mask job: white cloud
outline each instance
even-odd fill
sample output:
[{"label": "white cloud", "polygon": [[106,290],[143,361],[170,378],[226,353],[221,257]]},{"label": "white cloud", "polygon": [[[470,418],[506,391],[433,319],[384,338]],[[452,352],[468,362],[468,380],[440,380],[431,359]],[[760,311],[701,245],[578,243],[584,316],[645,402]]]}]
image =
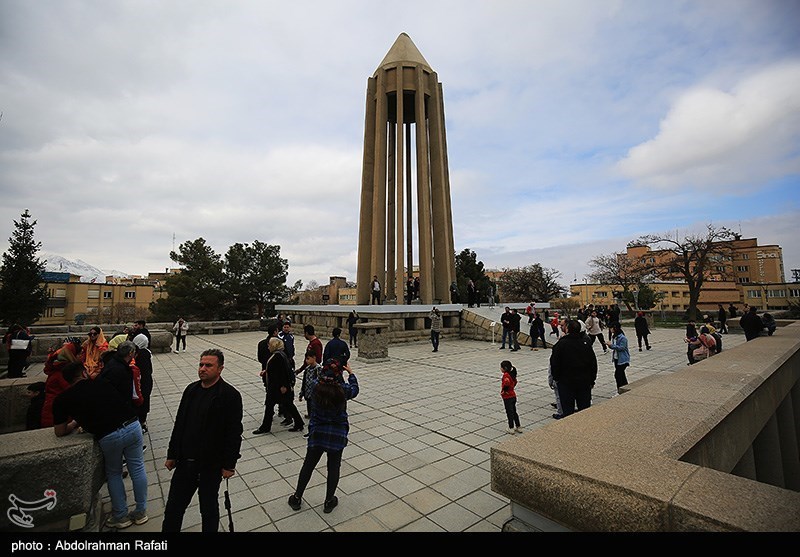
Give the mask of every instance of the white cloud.
[{"label": "white cloud", "polygon": [[717,188],[746,187],[755,182],[767,182],[782,175],[800,172],[800,61],[773,66],[744,79],[729,92],[706,86],[691,89],[680,96],[662,121],[656,137],[631,149],[618,166],[622,173],[638,182],[663,187],[713,186]]}]

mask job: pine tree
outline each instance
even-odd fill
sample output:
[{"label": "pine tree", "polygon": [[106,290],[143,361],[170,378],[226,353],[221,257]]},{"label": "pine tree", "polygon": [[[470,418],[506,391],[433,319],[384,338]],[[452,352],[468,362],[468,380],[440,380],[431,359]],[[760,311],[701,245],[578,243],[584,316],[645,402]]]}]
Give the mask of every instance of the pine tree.
[{"label": "pine tree", "polygon": [[31,221],[31,215],[26,208],[19,221],[14,221],[15,229],[9,239],[9,249],[3,254],[0,269],[0,323],[7,326],[17,323],[24,326],[32,324],[42,316],[47,306],[48,298],[46,289],[41,283],[41,275],[45,268],[45,262],[36,257],[42,243],[34,241],[34,227],[38,221]]}]

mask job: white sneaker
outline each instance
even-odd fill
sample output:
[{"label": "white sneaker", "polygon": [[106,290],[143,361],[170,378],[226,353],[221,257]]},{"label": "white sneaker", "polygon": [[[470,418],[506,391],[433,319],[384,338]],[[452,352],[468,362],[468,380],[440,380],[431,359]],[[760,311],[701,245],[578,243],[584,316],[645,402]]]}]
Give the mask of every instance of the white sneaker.
[{"label": "white sneaker", "polygon": [[506,432],[508,434],[515,434],[515,430],[513,428],[509,428]]},{"label": "white sneaker", "polygon": [[173,353],[178,354],[179,352],[179,350],[173,350]]},{"label": "white sneaker", "polygon": [[516,433],[521,433],[523,432],[521,428],[522,427],[516,427],[515,429]]}]

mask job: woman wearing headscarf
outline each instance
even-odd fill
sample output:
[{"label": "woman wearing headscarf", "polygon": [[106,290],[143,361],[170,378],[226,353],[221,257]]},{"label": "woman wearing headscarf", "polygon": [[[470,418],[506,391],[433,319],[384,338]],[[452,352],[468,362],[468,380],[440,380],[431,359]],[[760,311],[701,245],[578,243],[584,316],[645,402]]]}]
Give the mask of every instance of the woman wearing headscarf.
[{"label": "woman wearing headscarf", "polygon": [[147,433],[148,429],[146,422],[150,407],[150,398],[153,387],[153,376],[152,355],[149,346],[149,342],[146,335],[140,333],[134,337],[133,341],[137,349],[134,361],[140,372],[140,382],[143,401],[141,405],[136,408],[136,410],[143,432]]},{"label": "woman wearing headscarf", "polygon": [[102,355],[108,348],[108,342],[99,326],[94,326],[89,331],[87,340],[82,343],[79,359],[83,362],[89,376],[92,379],[96,378],[102,369],[103,364]]},{"label": "woman wearing headscarf", "polygon": [[[312,473],[323,453],[327,454],[327,469],[326,494],[323,506],[323,513],[329,513],[339,504],[335,493],[338,485],[343,451],[348,442],[349,424],[347,410],[347,401],[357,396],[359,389],[356,377],[348,365],[341,367],[335,358],[326,362],[319,374],[311,377],[309,387],[313,394],[309,399],[310,417],[307,450],[294,493],[288,499],[289,506],[295,511],[301,508],[303,494],[310,480]],[[347,382],[342,377],[342,368],[348,373]]]},{"label": "woman wearing headscarf", "polygon": [[70,387],[70,383],[64,379],[61,370],[68,364],[78,361],[78,356],[80,348],[80,339],[72,337],[65,340],[60,348],[51,351],[49,354],[43,370],[47,377],[45,384],[45,398],[42,409],[41,422],[41,427],[53,427],[53,402],[58,395]]}]

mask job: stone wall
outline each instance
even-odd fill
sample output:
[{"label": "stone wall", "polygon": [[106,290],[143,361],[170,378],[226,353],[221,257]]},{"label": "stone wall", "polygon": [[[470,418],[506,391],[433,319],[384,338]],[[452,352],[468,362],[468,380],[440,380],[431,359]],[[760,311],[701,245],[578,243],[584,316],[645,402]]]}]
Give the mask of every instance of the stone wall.
[{"label": "stone wall", "polygon": [[[36,531],[61,532],[75,530],[94,531],[98,529],[100,510],[99,491],[105,479],[102,452],[90,434],[74,434],[56,438],[52,428],[38,430],[5,434],[0,439],[0,501],[4,505],[0,514],[0,531],[18,533]],[[27,522],[31,528],[19,526]]]},{"label": "stone wall", "polygon": [[758,338],[690,367],[632,382],[622,395],[551,424],[500,443],[491,449],[492,490],[512,500],[512,518],[504,529],[516,531],[682,532],[693,531],[800,532],[800,322],[783,328],[780,335]]}]

